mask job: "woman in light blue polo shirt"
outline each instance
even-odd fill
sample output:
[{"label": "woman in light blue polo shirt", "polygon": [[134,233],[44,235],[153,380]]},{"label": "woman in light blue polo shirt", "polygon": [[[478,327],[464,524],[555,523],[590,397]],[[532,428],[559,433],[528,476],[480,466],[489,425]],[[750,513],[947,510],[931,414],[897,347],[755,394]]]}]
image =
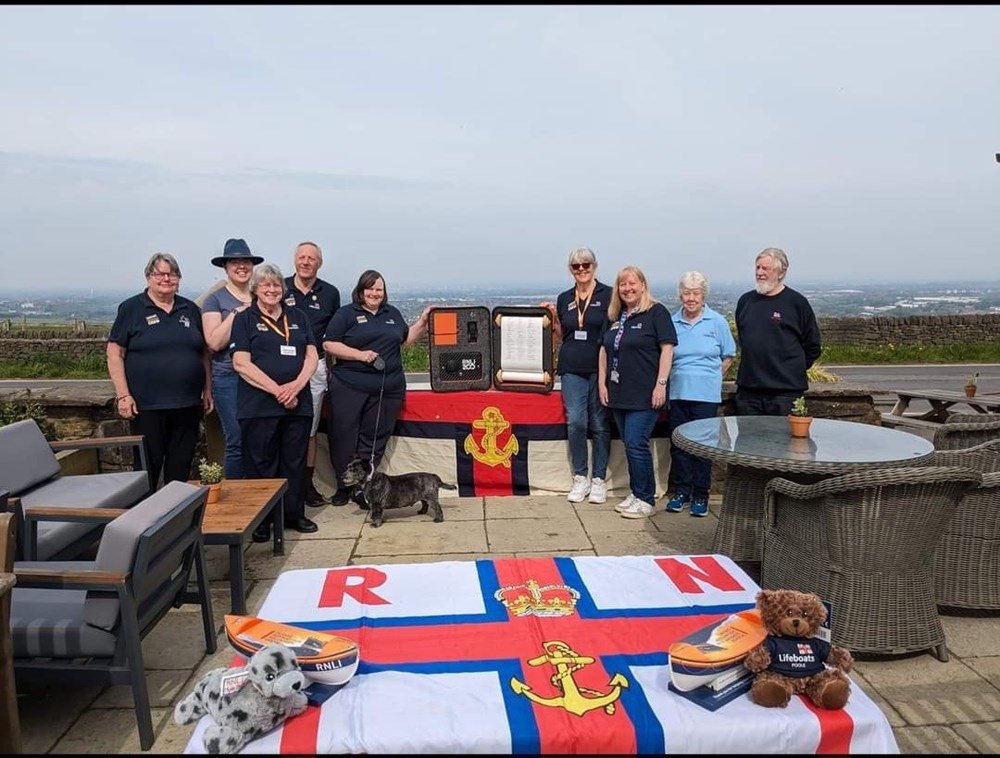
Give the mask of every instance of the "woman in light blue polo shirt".
[{"label": "woman in light blue polo shirt", "polygon": [[[672,317],[677,335],[669,381],[669,427],[671,434],[677,426],[688,421],[716,417],[721,398],[722,378],[735,357],[736,347],[727,319],[705,304],[709,288],[707,278],[695,270],[681,275],[678,286],[681,307]],[[672,444],[671,461],[675,491],[665,507],[672,512],[681,512],[687,502],[692,516],[708,516],[708,498],[711,481],[711,461],[693,456]]]}]

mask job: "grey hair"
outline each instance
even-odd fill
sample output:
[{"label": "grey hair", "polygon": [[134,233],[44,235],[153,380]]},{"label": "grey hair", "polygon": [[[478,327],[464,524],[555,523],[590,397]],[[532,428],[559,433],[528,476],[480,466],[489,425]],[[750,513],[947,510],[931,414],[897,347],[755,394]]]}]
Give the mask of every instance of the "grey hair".
[{"label": "grey hair", "polygon": [[254,268],[249,284],[249,291],[254,294],[257,288],[264,280],[276,280],[281,284],[283,295],[285,290],[285,281],[281,271],[275,264],[266,263]]},{"label": "grey hair", "polygon": [[688,271],[680,277],[678,285],[678,294],[680,295],[684,290],[691,289],[696,289],[700,290],[704,298],[707,298],[709,290],[709,283],[706,277],[698,271]]},{"label": "grey hair", "polygon": [[319,245],[314,242],[310,241],[304,241],[299,243],[296,247],[293,255],[297,255],[298,250],[303,246],[312,246],[316,251],[317,257],[320,263],[323,261],[323,256],[322,251]]},{"label": "grey hair", "polygon": [[586,247],[576,247],[569,253],[568,264],[588,262],[592,264],[593,268],[596,269],[597,265],[597,261],[596,256],[590,248]]},{"label": "grey hair", "polygon": [[783,250],[773,247],[769,247],[760,252],[755,259],[755,263],[763,257],[770,257],[775,263],[779,274],[783,275],[787,272],[788,266],[788,260],[787,256]]},{"label": "grey hair", "polygon": [[149,278],[155,270],[155,266],[162,261],[167,263],[173,273],[180,279],[182,275],[178,263],[173,255],[166,253],[153,253],[145,267],[144,274],[146,278]]}]

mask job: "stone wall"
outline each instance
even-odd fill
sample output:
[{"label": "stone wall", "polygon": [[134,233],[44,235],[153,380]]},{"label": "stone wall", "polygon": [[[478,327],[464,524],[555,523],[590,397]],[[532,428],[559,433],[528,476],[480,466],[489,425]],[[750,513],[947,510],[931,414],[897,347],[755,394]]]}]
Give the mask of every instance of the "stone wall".
[{"label": "stone wall", "polygon": [[107,343],[106,338],[91,337],[67,338],[63,332],[60,336],[49,338],[23,338],[0,335],[0,361],[10,362],[29,361],[40,354],[59,355],[72,359],[80,359],[90,355],[104,357]]},{"label": "stone wall", "polygon": [[919,315],[904,317],[868,317],[818,318],[824,345],[844,345],[864,347],[875,347],[889,344],[900,345],[912,345],[929,344],[937,345],[1000,342],[1000,314],[978,314],[974,315]]}]

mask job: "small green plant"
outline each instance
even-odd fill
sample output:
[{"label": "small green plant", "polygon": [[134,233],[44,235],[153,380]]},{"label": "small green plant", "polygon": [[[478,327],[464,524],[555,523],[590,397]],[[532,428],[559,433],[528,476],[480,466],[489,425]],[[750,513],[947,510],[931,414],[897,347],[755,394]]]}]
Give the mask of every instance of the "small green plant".
[{"label": "small green plant", "polygon": [[801,417],[809,417],[809,411],[804,396],[798,396],[793,403],[791,409],[791,415]]},{"label": "small green plant", "polygon": [[0,427],[27,419],[34,420],[47,440],[55,440],[57,436],[55,425],[48,421],[45,409],[38,402],[31,399],[30,390],[28,390],[26,399],[20,401],[10,400],[0,403]]},{"label": "small green plant", "polygon": [[216,462],[211,462],[202,457],[199,462],[198,469],[201,484],[206,485],[215,484],[221,482],[224,477],[224,470],[222,465]]},{"label": "small green plant", "polygon": [[979,372],[973,372],[969,374],[966,382],[967,386],[973,386],[973,387],[977,386]]}]

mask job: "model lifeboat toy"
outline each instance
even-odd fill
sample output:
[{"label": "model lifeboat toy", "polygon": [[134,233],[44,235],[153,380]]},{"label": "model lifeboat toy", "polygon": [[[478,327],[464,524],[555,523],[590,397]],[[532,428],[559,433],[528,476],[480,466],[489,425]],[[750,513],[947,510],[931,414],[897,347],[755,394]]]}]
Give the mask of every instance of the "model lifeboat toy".
[{"label": "model lifeboat toy", "polygon": [[679,691],[688,692],[704,685],[709,685],[721,677],[730,677],[743,666],[742,662],[750,651],[766,639],[767,633],[761,622],[759,613],[755,608],[733,614],[726,618],[708,625],[675,642],[668,648],[671,682]]},{"label": "model lifeboat toy", "polygon": [[360,657],[357,643],[348,638],[248,616],[225,615],[225,624],[228,640],[237,651],[248,657],[261,648],[271,644],[285,645],[293,651],[304,675],[311,681],[326,685],[344,685],[351,679],[358,668]]}]

